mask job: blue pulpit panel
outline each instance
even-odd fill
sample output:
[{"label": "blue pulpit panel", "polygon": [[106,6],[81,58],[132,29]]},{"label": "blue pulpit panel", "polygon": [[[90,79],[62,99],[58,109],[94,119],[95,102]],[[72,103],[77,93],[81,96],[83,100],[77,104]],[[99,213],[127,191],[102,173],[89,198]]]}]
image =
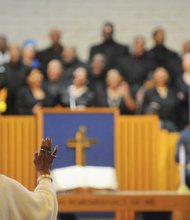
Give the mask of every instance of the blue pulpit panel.
[{"label": "blue pulpit panel", "polygon": [[97,141],[95,144],[85,150],[86,156],[86,165],[95,166],[110,166],[114,167],[114,158],[115,134],[116,117],[117,113],[115,110],[102,111],[98,108],[97,111],[93,110],[93,111],[88,110],[86,111],[64,111],[55,112],[55,110],[45,110],[42,114],[43,136],[44,137],[48,136],[52,138],[53,142],[53,145],[57,144],[59,145],[59,149],[57,157],[54,163],[53,168],[65,167],[68,166],[75,165],[75,155],[76,151],[75,148],[70,148],[67,143],[69,139],[74,138],[75,134],[81,126],[86,126],[86,137],[92,139],[96,139]]}]

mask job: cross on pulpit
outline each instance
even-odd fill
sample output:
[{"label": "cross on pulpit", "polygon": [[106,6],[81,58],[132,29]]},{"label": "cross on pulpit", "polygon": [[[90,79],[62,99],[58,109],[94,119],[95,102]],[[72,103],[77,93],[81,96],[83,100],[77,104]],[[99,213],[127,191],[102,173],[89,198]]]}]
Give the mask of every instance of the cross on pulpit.
[{"label": "cross on pulpit", "polygon": [[74,138],[70,139],[69,139],[67,143],[69,147],[73,147],[76,148],[76,154],[75,159],[76,165],[79,165],[84,166],[86,162],[85,151],[85,149],[90,147],[92,145],[96,143],[97,143],[96,139],[88,139],[86,135],[86,127],[83,126],[82,125],[76,133]]}]

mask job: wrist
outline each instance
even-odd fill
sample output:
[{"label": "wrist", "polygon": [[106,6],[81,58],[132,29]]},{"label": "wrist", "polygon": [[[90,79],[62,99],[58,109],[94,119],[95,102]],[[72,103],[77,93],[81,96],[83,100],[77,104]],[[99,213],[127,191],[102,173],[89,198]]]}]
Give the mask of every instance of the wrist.
[{"label": "wrist", "polygon": [[53,179],[50,174],[43,174],[39,176],[37,180],[38,184],[41,180],[46,179],[47,179],[51,181],[52,183],[53,181]]},{"label": "wrist", "polygon": [[40,170],[38,171],[40,175],[50,175],[50,170],[49,169],[47,170]]}]

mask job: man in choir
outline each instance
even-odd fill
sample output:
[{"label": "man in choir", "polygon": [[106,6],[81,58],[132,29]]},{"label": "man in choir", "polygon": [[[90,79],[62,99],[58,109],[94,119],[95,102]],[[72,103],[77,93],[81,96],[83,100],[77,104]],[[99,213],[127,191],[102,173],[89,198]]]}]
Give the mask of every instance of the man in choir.
[{"label": "man in choir", "polygon": [[77,54],[76,48],[71,46],[66,46],[65,48],[64,46],[64,50],[62,54],[62,59],[64,70],[65,77],[66,77],[68,81],[72,82],[73,78],[73,74],[74,70],[78,68],[79,67],[84,67],[85,65],[79,58]]},{"label": "man in choir", "polygon": [[[102,54],[95,54],[92,59],[90,64],[88,68],[89,88],[90,87],[94,93],[98,101],[104,93],[106,86],[105,77],[106,79],[106,71],[107,73],[106,66],[106,59],[104,55]],[[96,104],[98,104],[97,102]]]},{"label": "man in choir", "polygon": [[47,48],[43,50],[38,53],[38,57],[41,64],[42,71],[45,72],[47,67],[47,65],[52,59],[56,59],[61,60],[61,55],[63,51],[63,45],[61,43],[61,31],[58,29],[53,29],[49,32],[49,36],[51,43],[51,45]]},{"label": "man in choir", "polygon": [[20,220],[28,219],[27,220],[57,220],[57,213],[58,207],[56,195],[52,183],[53,180],[50,174],[50,171],[53,160],[56,158],[57,151],[57,147],[54,148],[53,153],[51,148],[52,142],[51,144],[51,139],[47,138],[41,142],[40,152],[35,153],[34,158],[34,163],[39,174],[38,180],[38,184],[34,192],[28,191],[26,188],[16,181],[10,178],[0,174],[0,220],[11,220],[13,219]]},{"label": "man in choir", "polygon": [[168,62],[172,61],[170,60],[174,60],[178,59],[178,57],[177,53],[169,49],[165,46],[165,32],[163,28],[159,27],[160,28],[155,29],[153,33],[153,36],[154,44],[153,48],[148,51],[148,55],[150,59],[156,63],[157,67],[160,66],[164,67],[168,69]]},{"label": "man in choir", "polygon": [[47,78],[44,82],[43,85],[46,90],[52,98],[56,105],[57,98],[62,88],[67,87],[68,85],[68,81],[65,76],[65,72],[62,65],[61,61],[57,60],[54,59],[49,62],[47,68]]},{"label": "man in choir", "polygon": [[123,57],[118,61],[117,67],[124,77],[124,78],[130,85],[132,87],[137,90],[139,89],[151,73],[155,68],[156,67],[154,62],[149,60],[147,54],[145,50],[145,41],[144,37],[140,36],[136,36],[134,40],[133,45],[133,50],[131,55]]},{"label": "man in choir", "polygon": [[16,94],[20,88],[21,86],[25,85],[26,79],[27,74],[29,70],[29,67],[23,64],[21,60],[21,51],[19,46],[17,45],[11,45],[9,49],[10,58],[10,62],[4,65],[1,73],[2,76],[0,80],[0,89],[4,87],[7,88],[8,92],[6,101],[7,103],[7,109],[6,113],[9,114],[15,114],[16,112],[15,106]]},{"label": "man in choir", "polygon": [[90,49],[89,57],[89,61],[91,61],[93,56],[98,53],[104,54],[105,55],[107,60],[107,64],[109,68],[114,68],[117,62],[120,57],[128,55],[129,53],[128,47],[120,44],[114,40],[114,25],[110,22],[106,22],[103,27],[102,32],[103,42],[97,45],[92,46]]}]

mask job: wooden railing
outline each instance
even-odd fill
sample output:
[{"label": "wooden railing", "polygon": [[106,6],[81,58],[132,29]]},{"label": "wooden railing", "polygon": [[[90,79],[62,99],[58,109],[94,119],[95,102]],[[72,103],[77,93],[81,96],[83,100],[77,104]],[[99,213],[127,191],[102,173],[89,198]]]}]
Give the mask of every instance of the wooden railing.
[{"label": "wooden railing", "polygon": [[6,116],[0,116],[0,173],[7,175],[17,180],[23,184],[30,189],[34,189],[36,182],[36,174],[33,163],[33,157],[34,153],[37,149],[37,129],[36,118],[33,116],[24,116],[20,117]]},{"label": "wooden railing", "polygon": [[[154,116],[119,116],[117,123],[117,138],[118,142],[115,150],[116,156],[116,167],[118,175],[119,187],[122,190],[175,190],[178,185],[178,167],[174,159],[176,141],[177,141],[179,134],[174,133],[170,133],[164,130],[160,130],[159,125],[159,119]],[[34,152],[37,150],[37,136],[39,132],[37,129],[37,120],[35,116],[0,116],[0,173],[5,174],[19,181],[31,190],[35,187],[37,175],[32,161]]]},{"label": "wooden railing", "polygon": [[178,173],[178,167],[174,159],[176,142],[179,136],[179,133],[170,133],[164,130],[160,130],[159,125],[159,121],[157,117],[151,116],[144,117],[142,116],[121,116],[119,120],[119,131],[118,129],[119,142],[117,150],[117,160],[117,168],[119,181],[120,185],[120,189],[125,190],[175,190],[177,187],[179,182]]}]

